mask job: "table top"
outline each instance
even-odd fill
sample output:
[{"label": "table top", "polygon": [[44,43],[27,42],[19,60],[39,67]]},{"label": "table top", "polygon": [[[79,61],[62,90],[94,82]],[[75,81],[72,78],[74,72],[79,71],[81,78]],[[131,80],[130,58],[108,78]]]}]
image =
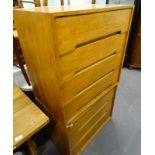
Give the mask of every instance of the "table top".
[{"label": "table top", "polygon": [[47,124],[48,124],[49,120],[49,119],[33,102],[21,91],[22,90],[15,85],[13,87],[13,126],[13,149],[17,148],[20,145],[30,138],[33,135]]}]

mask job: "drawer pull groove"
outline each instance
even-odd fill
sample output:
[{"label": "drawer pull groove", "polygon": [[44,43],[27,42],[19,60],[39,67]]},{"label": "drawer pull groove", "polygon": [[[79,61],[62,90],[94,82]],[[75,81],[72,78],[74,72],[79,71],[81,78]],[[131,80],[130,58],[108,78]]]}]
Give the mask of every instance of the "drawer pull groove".
[{"label": "drawer pull groove", "polygon": [[[113,69],[107,73],[100,78],[96,79],[97,80],[92,83],[91,82],[91,86],[94,82],[95,83],[101,79],[102,79],[113,72],[114,72],[114,69]],[[84,88],[82,89],[75,94],[78,94],[85,89],[87,88]]]},{"label": "drawer pull groove", "polygon": [[[94,115],[93,115],[85,122],[86,123],[82,125],[79,129],[79,131],[83,129],[91,120],[92,122],[92,119],[98,115],[105,107],[107,105],[108,101],[107,100],[103,107],[97,110]],[[107,112],[106,110],[104,114],[103,113],[103,118],[104,116]]]},{"label": "drawer pull groove", "polygon": [[94,103],[98,101],[110,91],[115,87],[117,86],[117,83],[115,83],[115,84],[109,87],[108,87],[99,94],[96,96],[90,101],[88,103],[85,107],[84,105],[84,108],[79,110],[78,113],[79,114],[77,114],[70,119],[67,123],[68,124],[74,122],[74,123],[78,120],[80,115],[83,115],[86,111],[87,113],[88,109],[94,105]]},{"label": "drawer pull groove", "polygon": [[113,33],[102,36],[88,41],[81,43],[80,43],[76,45],[75,46],[74,50],[73,50],[67,52],[63,54],[59,55],[60,58],[70,54],[73,52],[74,52],[75,49],[77,49],[81,47],[89,44],[94,43],[98,41],[103,40],[116,35],[120,35],[124,32],[120,31],[116,31],[118,32],[113,32]]},{"label": "drawer pull groove", "polygon": [[[100,92],[94,96],[94,98],[89,100],[88,102],[89,102],[101,94],[103,92]],[[85,105],[83,105],[77,109],[77,111],[81,110]],[[111,84],[107,86],[103,91],[107,89],[112,86]]]},{"label": "drawer pull groove", "polygon": [[[115,71],[111,71],[104,76],[99,79],[87,87],[83,89],[83,90],[76,94],[76,96],[75,96],[69,100],[67,101],[65,105],[67,105],[74,100],[74,97],[75,99],[77,95],[78,97],[80,94],[84,94],[83,93],[91,88],[101,81],[106,78],[110,75],[113,75],[111,74]],[[108,84],[108,86],[106,88],[110,86]],[[98,92],[98,94],[99,94],[99,93]]]},{"label": "drawer pull groove", "polygon": [[114,35],[122,34],[121,33],[121,31],[119,31],[106,35],[93,39],[79,44],[77,44],[75,48],[78,48],[82,46],[86,46],[85,45],[93,43],[103,39],[105,39]]},{"label": "drawer pull groove", "polygon": [[116,50],[115,52],[114,52],[111,54],[107,56],[96,61],[90,64],[90,65],[83,68],[79,70],[74,73],[74,76],[81,73],[82,71],[92,66],[93,65],[102,61],[105,59],[106,59],[117,54]]},{"label": "drawer pull groove", "polygon": [[[108,111],[104,111],[106,112],[102,115],[103,116],[99,118],[91,127],[83,136],[81,136],[78,142],[74,147],[73,149],[80,144],[80,143],[85,137],[86,136],[94,129],[97,124],[99,124],[99,122],[100,122],[105,119],[105,118],[107,115]],[[104,122],[105,122],[105,121],[104,120]]]}]

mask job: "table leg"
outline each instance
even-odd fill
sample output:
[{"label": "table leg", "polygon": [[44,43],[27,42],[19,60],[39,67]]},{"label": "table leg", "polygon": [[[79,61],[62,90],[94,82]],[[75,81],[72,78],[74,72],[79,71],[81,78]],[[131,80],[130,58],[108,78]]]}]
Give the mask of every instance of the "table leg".
[{"label": "table leg", "polygon": [[30,155],[37,155],[37,149],[36,144],[32,139],[28,139],[26,142],[27,145],[30,153]]}]

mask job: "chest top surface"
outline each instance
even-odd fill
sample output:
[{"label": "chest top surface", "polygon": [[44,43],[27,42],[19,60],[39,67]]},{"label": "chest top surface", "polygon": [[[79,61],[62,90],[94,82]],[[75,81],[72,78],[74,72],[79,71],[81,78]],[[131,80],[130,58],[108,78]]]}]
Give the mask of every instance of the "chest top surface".
[{"label": "chest top surface", "polygon": [[33,12],[48,13],[53,15],[53,17],[58,17],[72,15],[80,14],[84,14],[98,12],[103,12],[117,10],[124,9],[128,9],[133,8],[134,5],[122,5],[118,4],[120,5],[112,4],[91,4],[87,5],[79,5],[73,6],[75,5],[61,6],[57,7],[51,6],[39,7],[31,8],[27,8],[17,9],[14,11],[24,11]]}]

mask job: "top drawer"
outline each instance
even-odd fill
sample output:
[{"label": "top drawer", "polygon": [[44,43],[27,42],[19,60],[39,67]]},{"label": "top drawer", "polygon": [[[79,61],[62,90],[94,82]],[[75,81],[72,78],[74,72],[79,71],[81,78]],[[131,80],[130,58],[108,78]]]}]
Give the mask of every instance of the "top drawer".
[{"label": "top drawer", "polygon": [[126,10],[121,10],[105,12],[88,14],[74,16],[70,16],[58,18],[55,19],[56,25],[56,29],[59,55],[63,55],[66,53],[68,53],[73,50],[78,46],[83,43],[86,43],[95,39],[114,33],[119,32],[119,31],[124,32],[128,31],[129,24],[131,12],[133,10],[129,9],[124,9]]}]

